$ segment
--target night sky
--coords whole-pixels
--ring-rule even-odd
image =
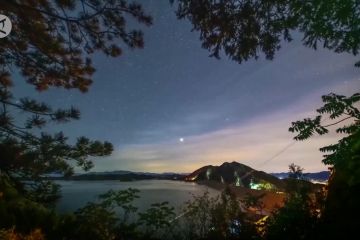
[[[159,1],[155,0],[144,3],[144,7],[154,18],[153,26],[145,29],[145,49],[132,51],[126,48],[122,57],[114,59],[100,54],[94,55],[94,63],[97,71],[94,77],[94,83],[87,94],[83,94],[75,90],[65,90],[57,89],[38,93],[20,77],[16,77],[15,96],[29,96],[45,101],[55,107],[65,107],[74,105],[82,111],[81,120],[61,125],[52,125],[50,130],[61,130],[72,139],[83,135],[94,139],[111,141],[116,149],[111,157],[96,159],[94,171],[128,170],[158,172],[190,172],[201,166],[210,164],[217,165],[225,161],[237,161],[248,165],[256,169],[272,172],[287,171],[288,165],[293,162],[303,167],[307,171],[316,171],[328,169],[321,162],[321,154],[317,148],[336,141],[337,136],[332,134],[297,143],[273,160],[267,161],[274,155],[293,141],[288,129],[292,121],[315,115],[315,109],[321,105],[321,95],[332,92],[348,95],[360,90],[359,68],[355,68],[354,64],[358,59],[351,55],[334,53],[320,49],[316,51],[302,46],[299,35],[295,33],[295,41],[284,45],[273,61],[268,61],[263,58],[247,62],[240,65],[224,56],[219,60],[208,57],[209,52],[201,48],[198,32],[191,32],[190,22],[177,20],[173,10],[167,0]]]

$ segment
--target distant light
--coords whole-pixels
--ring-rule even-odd
[[[184,138],[180,138],[179,140],[180,142],[184,142]]]
[[[208,180],[210,179],[211,172],[211,168],[208,168],[206,172],[207,181]]]

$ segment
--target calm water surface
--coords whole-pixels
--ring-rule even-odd
[[[140,198],[134,201],[134,205],[138,207],[140,211],[148,208],[153,203],[167,201],[176,209],[176,212],[180,212],[180,207],[188,200],[192,199],[192,195],[202,195],[206,190],[212,195],[217,195],[218,192],[205,186],[187,182],[162,180],[144,180],[142,181],[127,182],[113,181],[58,181],[56,182],[62,186],[62,196],[57,205],[57,210],[61,212],[68,212],[73,211],[83,206],[90,201],[96,201],[99,194],[103,194],[109,190],[123,190],[129,188],[135,188],[141,191],[139,194]]]

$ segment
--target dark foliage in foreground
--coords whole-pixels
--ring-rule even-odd
[[[178,3],[177,13],[178,19],[187,19],[192,23],[194,31],[199,31],[202,47],[210,51],[211,55],[217,58],[223,53],[233,60],[240,63],[253,58],[257,59],[262,54],[271,60],[284,42],[292,41],[292,31],[299,31],[302,35],[302,41],[305,46],[317,49],[319,45],[338,53],[346,52],[357,56],[360,47],[359,28],[360,23],[359,2],[351,0],[323,0],[313,1],[291,0],[225,0],[221,1],[205,0],[171,0]],[[360,67],[360,61],[355,64]]]
[[[0,239],[5,239],[13,229],[19,234],[26,235],[38,229],[46,239],[63,239],[86,240],[90,239],[97,240],[126,239],[163,239],[167,231],[170,227],[171,221],[174,217],[174,208],[169,206],[167,202],[152,204],[145,212],[139,212],[133,201],[138,198],[138,190],[134,189],[129,189],[115,192],[111,190],[99,196],[98,202],[89,202],[85,206],[70,214],[61,215],[48,208],[46,208],[40,204],[26,199],[14,189],[4,176],[0,181],[1,196],[0,197],[0,230]]]
[[[86,92],[91,83],[94,70],[90,57],[93,52],[100,51],[112,57],[121,55],[121,45],[137,48],[144,46],[141,31],[126,29],[125,13],[144,25],[151,25],[151,18],[144,13],[140,5],[120,0],[102,1],[46,1],[1,1],[1,7],[14,22],[14,31],[0,46],[0,101],[2,105],[0,112],[0,226],[0,238],[13,240],[15,235],[25,239],[30,235],[35,239],[100,239],[149,239],[166,238],[182,239],[184,232],[186,239],[342,239],[355,233],[359,226],[360,166],[360,114],[354,104],[359,102],[360,94],[348,97],[332,94],[322,97],[325,105],[318,110],[319,115],[313,119],[308,118],[294,123],[289,131],[297,132],[296,140],[304,140],[315,134],[323,135],[329,132],[329,127],[343,122],[348,124],[335,130],[346,135],[337,143],[320,149],[325,153],[323,162],[332,167],[333,173],[329,183],[328,194],[323,205],[319,208],[321,215],[317,215],[303,188],[290,194],[284,207],[275,212],[264,226],[265,230],[258,234],[252,224],[240,211],[237,201],[231,194],[226,192],[218,199],[212,199],[205,195],[195,199],[187,205],[184,219],[194,231],[188,232],[183,228],[177,232],[171,228],[174,224],[172,208],[165,203],[155,204],[147,211],[138,215],[138,221],[128,217],[138,211],[131,203],[136,197],[136,191],[109,192],[99,198],[98,202],[88,204],[73,214],[60,216],[37,202],[48,203],[56,199],[57,189],[51,182],[45,181],[41,176],[56,169],[71,175],[72,166],[68,162],[73,161],[85,169],[92,167],[88,157],[108,155],[112,150],[111,144],[79,138],[75,145],[68,144],[62,133],[52,135],[35,131],[52,122],[60,123],[79,118],[79,112],[74,108],[54,110],[45,104],[25,98],[14,98],[11,93],[13,68],[19,71],[26,81],[42,91],[50,87],[74,88]],[[298,0],[227,0],[221,1],[199,0],[179,0],[178,18],[188,18],[200,35],[203,47],[209,50],[212,56],[219,57],[222,51],[238,63],[258,56],[262,53],[271,60],[281,45],[281,40],[290,41],[292,29],[303,33],[303,44],[316,49],[319,44],[336,52],[347,52],[357,55],[360,46],[359,21],[359,5],[357,1],[339,0],[302,1]],[[322,121],[324,115],[329,115],[334,122],[325,125]],[[25,121],[14,117],[16,112],[25,112]],[[22,180],[32,180],[26,188]],[[123,214],[118,214],[116,209],[121,209]]]
[[[152,25],[152,18],[143,11],[141,5],[121,0],[103,0],[99,1],[83,0],[52,1],[48,0],[38,1],[27,0],[21,1],[0,1],[1,11],[11,19],[13,28],[11,34],[5,38],[1,39],[0,54],[0,173],[7,176],[14,186],[29,199],[47,204],[53,203],[58,196],[58,186],[51,181],[46,180],[41,176],[54,172],[60,172],[67,176],[71,175],[75,166],[88,171],[93,165],[91,158],[108,155],[113,151],[112,143],[91,140],[85,137],[80,137],[75,141],[66,137],[62,132],[54,133],[46,133],[46,127],[54,123],[64,123],[80,118],[80,113],[74,106],[67,109],[53,109],[48,104],[24,97],[15,97],[12,90],[15,75],[19,75],[29,84],[33,85],[37,90],[42,91],[52,87],[68,89],[75,89],[86,92],[93,81],[92,77],[95,69],[92,63],[92,53],[101,52],[113,58],[121,55],[123,47],[128,47],[132,49],[143,47],[143,33],[139,30],[129,29],[127,21],[130,17],[137,22],[146,26]]]
[[[338,143],[327,146],[321,148],[320,151],[324,153],[323,163],[330,166],[332,170],[332,174],[329,183],[327,196],[320,221],[320,225],[318,230],[319,238],[323,237],[324,239],[333,238],[343,238],[346,236],[351,236],[357,232],[360,221],[358,217],[360,210],[359,204],[360,200],[360,112],[356,105],[360,102],[360,92],[348,97],[334,94],[330,94],[322,97],[324,105],[316,111],[320,114],[313,119],[307,118],[301,121],[293,122],[290,131],[299,133],[295,137],[296,140],[304,140],[316,134],[322,135],[329,133],[331,127],[336,125],[336,133],[346,135],[338,141]],[[326,123],[322,120],[326,115],[331,123]]]

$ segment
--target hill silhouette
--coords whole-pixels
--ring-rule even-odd
[[[266,189],[281,190],[285,188],[285,183],[276,177],[262,171],[258,171],[248,166],[234,161],[235,162],[226,162],[219,166],[215,166],[209,165],[202,167],[196,170],[192,173],[185,177],[185,181],[202,182],[207,182],[205,181],[213,182],[217,182],[230,185],[239,186],[255,189]]]

